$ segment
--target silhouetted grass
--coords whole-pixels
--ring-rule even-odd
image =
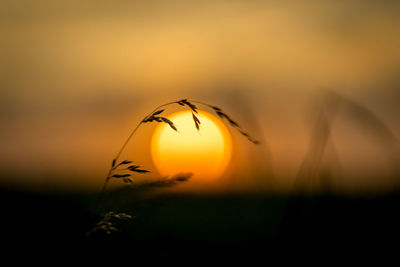
[[[259,142],[253,138],[235,121],[218,107],[201,102],[192,100],[183,99],[177,101],[171,102],[158,106],[141,120],[129,135],[123,144],[116,156],[112,161],[111,166],[108,172],[102,189],[100,195],[100,201],[102,201],[108,182],[112,179],[119,179],[126,183],[131,184],[136,187],[143,188],[156,188],[173,186],[179,183],[186,182],[193,174],[178,174],[170,178],[164,178],[157,181],[154,181],[137,185],[132,178],[132,173],[143,174],[150,172],[142,167],[131,163],[135,163],[130,160],[124,160],[120,161],[120,156],[135,133],[141,125],[153,122],[168,124],[174,131],[178,131],[176,125],[170,120],[162,115],[166,109],[164,108],[170,105],[175,104],[188,108],[192,113],[192,117],[196,128],[199,132],[200,128],[201,122],[197,116],[198,112],[198,108],[194,103],[210,108],[223,120],[227,121],[231,126],[238,130],[240,134],[244,136],[251,142],[255,144],[259,144]],[[105,231],[108,235],[118,230],[110,220],[115,219],[128,218],[129,215],[122,213],[117,213],[113,211],[109,211],[101,215],[101,219],[92,230],[88,232],[88,236],[97,231]],[[122,214],[126,215],[125,217],[119,216],[112,216],[116,214]]]
[[[109,179],[116,178],[133,185],[129,191],[115,191],[111,193],[119,197],[111,207],[112,214],[119,214],[113,210],[119,207],[127,214],[131,212],[140,215],[135,220],[135,226],[124,225],[124,233],[107,228],[116,226],[106,218],[118,219],[105,213],[96,227],[105,233],[116,232],[116,240],[123,239],[151,244],[155,242],[166,245],[170,243],[177,245],[181,242],[186,242],[192,245],[197,242],[216,243],[222,246],[234,244],[239,247],[244,244],[264,242],[265,247],[269,249],[274,246],[284,246],[287,241],[300,246],[303,239],[326,245],[330,242],[341,242],[341,238],[347,238],[356,244],[365,237],[379,238],[378,230],[387,235],[400,236],[395,226],[398,221],[394,208],[399,202],[399,195],[395,189],[393,195],[377,197],[347,197],[335,195],[333,191],[329,191],[329,180],[334,178],[329,168],[325,168],[323,160],[329,144],[333,149],[332,132],[336,116],[347,116],[356,124],[360,125],[363,130],[377,138],[381,143],[389,147],[398,143],[396,137],[373,112],[356,101],[329,91],[323,97],[316,112],[317,118],[312,129],[308,149],[296,178],[295,191],[287,195],[266,196],[264,195],[196,196],[173,194],[163,194],[141,199],[151,190],[173,186],[190,178],[190,173],[160,180],[132,184],[132,174],[144,174],[149,171],[129,160],[118,161],[120,156],[126,145],[140,125],[154,122],[168,124],[174,131],[180,131],[173,122],[163,116],[166,106],[176,104],[189,109],[192,113],[194,125],[198,131],[202,126],[198,116],[198,104],[207,107],[214,111],[219,118],[227,123],[254,144],[260,143],[253,138],[234,120],[219,107],[196,101],[184,99],[159,106],[146,116],[131,133],[112,163],[111,168],[106,180],[103,193]],[[378,214],[390,222],[381,221],[375,214]]]
[[[206,103],[192,100],[183,99],[181,100],[167,103],[157,107],[140,121],[130,134],[120,149],[116,156],[112,161],[111,166],[105,180],[101,195],[103,195],[108,183],[110,179],[114,178],[118,179],[122,178],[125,183],[131,183],[134,181],[130,178],[133,174],[129,173],[119,173],[129,171],[139,173],[146,173],[150,171],[143,169],[136,165],[130,165],[133,162],[129,160],[125,160],[118,162],[123,151],[139,127],[143,124],[155,122],[168,124],[174,131],[179,131],[172,121],[161,115],[165,110],[161,108],[174,104],[177,104],[188,108],[192,113],[194,124],[197,130],[200,130],[201,120],[194,114],[198,114],[198,107],[194,103],[199,104],[212,109],[222,120],[226,120],[231,126],[238,130],[240,134],[244,136],[251,142],[258,145],[260,143],[252,137],[235,121],[220,108]],[[128,165],[126,168],[120,168],[126,166],[124,165]]]

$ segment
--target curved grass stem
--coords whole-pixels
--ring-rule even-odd
[[[182,106],[187,106],[192,110],[194,120],[198,119],[196,117],[193,112],[197,113],[197,107],[190,103],[194,103],[206,106],[214,110],[221,119],[225,119],[230,125],[234,127],[244,136],[250,141],[255,144],[259,144],[259,142],[253,138],[239,126],[239,124],[234,121],[225,113],[219,108],[215,106],[202,102],[190,99],[189,101],[186,99],[182,99],[182,100],[170,102],[157,107],[143,118],[136,126],[131,132],[121,147],[116,156],[113,160],[111,166],[105,179],[104,184],[100,193],[100,199],[102,199],[106,190],[109,181],[112,177],[113,171],[116,170],[121,163],[117,163],[122,153],[128,144],[132,137],[138,129],[146,120],[151,119],[155,112],[159,110],[163,107],[174,104],[178,104]],[[172,122],[165,118],[161,118],[165,122],[169,123],[171,127],[175,130],[176,129]],[[198,124],[195,122],[198,129]]]
[[[136,126],[131,132],[121,147],[116,156],[112,161],[112,165],[108,172],[107,176],[106,176],[104,184],[100,193],[100,199],[102,199],[106,190],[108,183],[111,178],[111,175],[118,165],[116,165],[116,164],[122,153],[131,139],[138,129],[143,123],[143,121],[147,119],[149,117],[156,111],[163,107],[173,104],[177,103],[177,101],[173,101],[175,102],[170,102],[159,106],[157,107],[143,118]]]

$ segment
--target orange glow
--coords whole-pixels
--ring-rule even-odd
[[[217,118],[209,113],[200,110],[198,117],[201,122],[200,131],[197,131],[190,111],[181,111],[173,114],[167,117],[176,125],[178,132],[175,131],[166,124],[159,124],[156,129],[152,138],[151,145],[151,153],[153,161],[160,174],[164,176],[169,176],[185,172],[192,172],[194,175],[192,179],[198,182],[214,180],[221,176],[230,161],[232,149],[232,143],[229,131]]]

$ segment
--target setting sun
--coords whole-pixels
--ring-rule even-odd
[[[173,114],[167,117],[176,125],[178,131],[175,131],[166,124],[159,124],[154,132],[151,143],[151,153],[153,161],[160,174],[164,176],[169,176],[177,174],[190,172],[194,174],[193,180],[198,182],[214,180],[222,175],[228,164],[231,158],[232,144],[230,134],[225,125],[214,116],[209,113],[203,111],[199,111],[198,117],[201,122],[199,132],[196,128],[190,111],[181,111]]]

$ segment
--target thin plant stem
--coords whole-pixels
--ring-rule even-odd
[[[132,131],[127,138],[118,152],[116,156],[113,160],[113,164],[109,170],[105,179],[105,180],[104,184],[100,193],[100,200],[102,200],[109,181],[111,179],[111,175],[118,165],[115,165],[122,153],[134,134],[135,134],[138,129],[142,124],[144,120],[145,120],[150,116],[156,111],[161,108],[169,105],[177,103],[177,101],[173,101],[175,102],[170,102],[159,106],[157,107],[151,112],[144,117],[137,125]]]
[[[128,170],[142,173],[149,171],[140,169],[136,165],[132,165],[125,169],[118,168],[121,166],[132,163],[132,161],[126,160],[119,162],[118,161],[122,153],[140,126],[144,123],[154,121],[167,123],[173,130],[178,131],[172,121],[164,117],[155,117],[165,110],[159,110],[163,107],[174,104],[178,104],[182,106],[186,106],[190,108],[192,113],[194,122],[198,131],[200,122],[194,113],[198,113],[196,106],[192,104],[186,99],[182,99],[182,100],[171,102],[158,106],[143,118],[130,133],[113,160],[104,182],[99,198],[98,207],[98,212],[101,212],[103,200],[109,180],[114,177],[119,178],[123,178],[124,182],[134,182],[129,178],[124,178],[130,176],[130,174],[112,174],[116,170]],[[253,139],[245,132],[241,128],[241,127],[219,108],[203,102],[191,100],[191,102],[206,106],[214,110],[221,119],[226,119],[230,125],[237,128],[241,134],[247,137],[252,143],[258,144],[258,142]],[[105,213],[104,217],[97,225],[95,229],[87,233],[89,234],[100,229],[106,230],[107,234],[109,234],[116,229],[109,220],[106,225],[101,223],[110,219],[111,213]],[[179,182],[186,181],[189,177],[183,177],[174,180]],[[171,183],[167,183],[166,186],[171,185]],[[124,215],[122,212],[118,216]],[[128,214],[124,217],[127,218]]]
[[[199,104],[209,107],[211,107],[211,105],[200,101],[192,100],[194,99],[189,99],[188,101]]]
[[[184,105],[184,103],[182,104],[182,100],[178,101],[175,101],[160,105],[144,117],[137,125],[132,131],[121,147],[116,156],[113,160],[111,167],[108,172],[102,189],[100,193],[100,200],[102,200],[107,187],[108,183],[112,176],[113,171],[117,169],[120,164],[117,164],[117,162],[127,145],[140,126],[144,123],[146,119],[153,115],[153,113],[163,107],[174,104]],[[217,112],[219,116],[228,120],[230,124],[237,128],[241,134],[247,137],[252,143],[258,144],[259,142],[252,139],[248,133],[244,132],[240,126],[218,108],[209,104],[202,102],[190,99],[191,102],[206,106],[213,109]],[[189,107],[196,112],[198,112],[193,109],[197,108],[189,105],[186,99],[184,100]]]

